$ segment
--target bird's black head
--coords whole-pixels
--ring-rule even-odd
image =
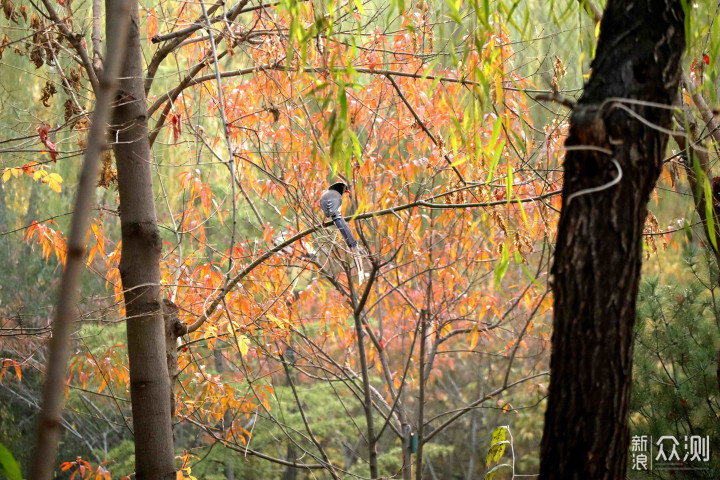
[[[334,190],[341,194],[342,196],[346,191],[350,191],[348,187],[345,183],[341,182],[336,182],[329,187],[329,190]]]

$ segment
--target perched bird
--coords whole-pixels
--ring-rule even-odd
[[[320,199],[320,206],[325,216],[331,218],[337,227],[353,254],[358,271],[358,276],[362,284],[364,277],[358,244],[353,235],[348,224],[343,217],[341,210],[343,197],[344,193],[349,192],[348,186],[342,182],[336,182],[329,187],[322,195]]]
[[[355,248],[357,243],[348,225],[344,219],[341,210],[343,199],[342,197],[344,193],[349,192],[347,185],[341,182],[337,182],[330,186],[328,190],[323,193],[320,199],[320,206],[325,216],[331,218],[341,233],[347,244],[351,248]]]

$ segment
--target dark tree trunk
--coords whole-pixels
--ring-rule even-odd
[[[653,126],[666,127],[670,126],[671,110],[637,103],[650,102],[669,106],[677,95],[681,59],[684,49],[684,13],[679,0],[609,0],[603,18],[591,77],[572,116],[565,163],[563,202],[553,268],[554,328],[552,339],[551,380],[541,450],[540,480],[617,480],[625,478],[629,434],[628,421],[636,297],[642,260],[642,233],[650,194],[660,173],[668,136]],[[628,108],[653,125],[644,124],[624,109]],[[620,169],[623,175],[617,184],[607,185],[618,178]],[[588,190],[605,185],[603,190]]]
[[[159,261],[161,252],[161,241],[155,213],[151,171],[151,159],[148,138],[146,98],[143,83],[143,65],[141,51],[137,0],[130,0],[130,23],[124,64],[121,70],[116,107],[114,111],[112,130],[118,175],[122,245],[120,269],[127,317],[127,331],[136,462],[136,479],[141,480],[172,480],[176,479],[171,421],[170,385],[166,358],[165,328],[161,302]],[[108,0],[106,4],[106,24],[108,51],[113,51],[115,39],[114,30],[118,22],[114,0]]]

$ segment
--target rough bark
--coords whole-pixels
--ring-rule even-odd
[[[169,394],[171,409],[171,422],[174,418],[176,409],[175,394],[174,392],[178,374],[178,338],[182,335],[186,328],[184,324],[179,319],[179,308],[175,303],[165,298],[162,303],[165,329],[165,351],[169,382]]]
[[[617,480],[625,477],[629,436],[628,411],[630,394],[635,306],[642,259],[642,234],[649,196],[659,175],[668,137],[656,127],[669,127],[672,111],[636,102],[671,105],[676,95],[680,76],[680,61],[684,48],[684,13],[679,0],[641,0],[633,2],[609,0],[603,18],[591,77],[572,116],[565,163],[563,202],[553,268],[554,316],[550,386],[541,451],[540,479]],[[643,123],[625,109],[651,123]]]
[[[171,421],[170,385],[166,360],[165,329],[162,311],[159,262],[161,251],[161,241],[157,224],[154,204],[151,171],[151,158],[148,139],[146,100],[144,89],[137,0],[131,0],[130,14],[130,29],[126,45],[127,51],[121,72],[113,123],[114,150],[117,163],[122,245],[120,269],[127,317],[127,331],[136,462],[136,479],[141,480],[167,480],[176,479]],[[106,27],[109,52],[116,47],[114,31],[119,20],[113,16],[113,0],[108,0],[106,7]]]

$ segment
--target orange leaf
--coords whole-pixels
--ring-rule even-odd
[[[158,24],[156,14],[153,9],[149,9],[146,18],[146,30],[148,41],[151,45],[152,39],[156,34],[158,29]]]

